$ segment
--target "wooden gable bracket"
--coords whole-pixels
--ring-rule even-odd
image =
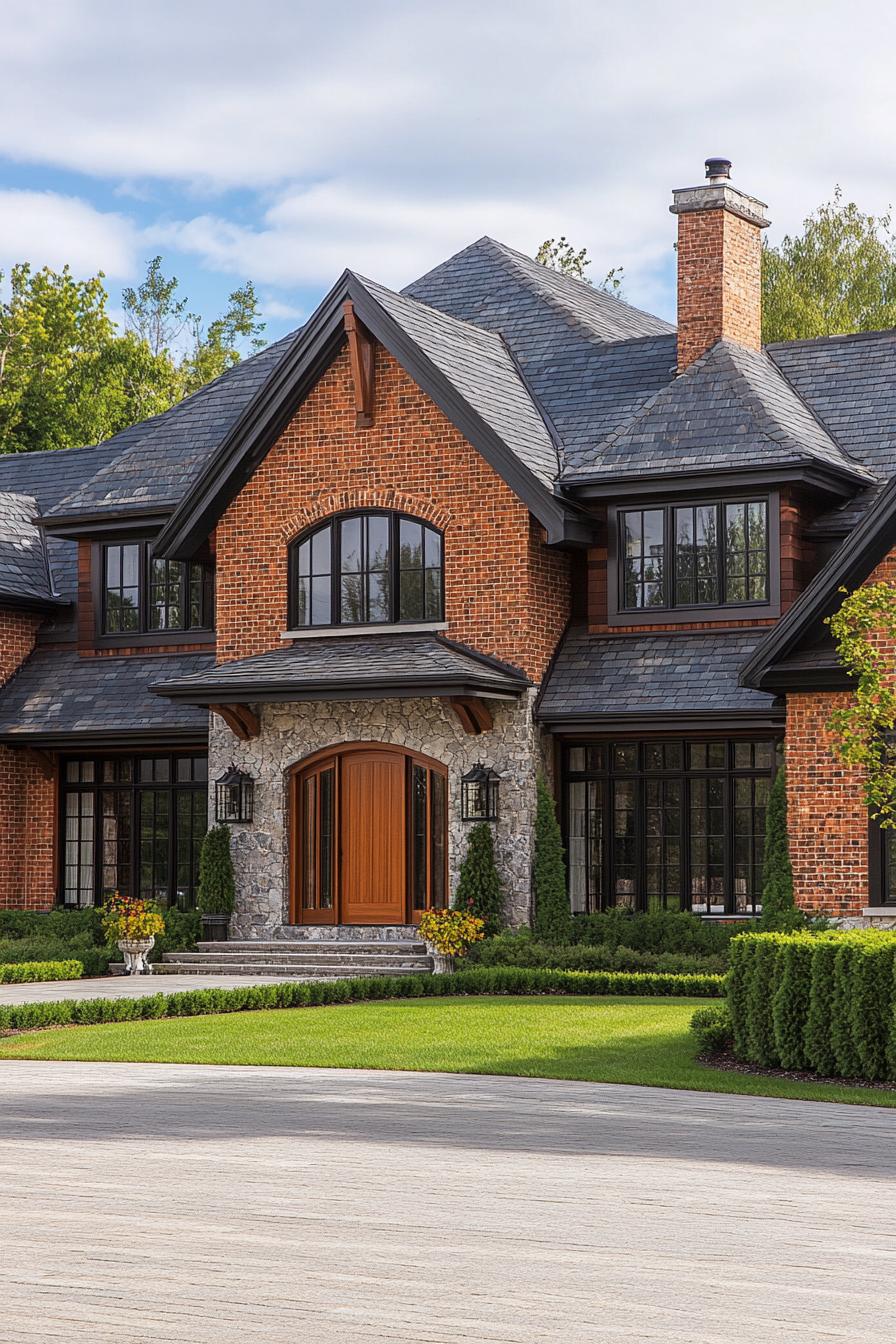
[[[375,342],[370,333],[356,317],[352,301],[347,299],[343,306],[345,328],[348,339],[350,361],[353,384],[356,416],[356,428],[371,428],[374,422],[375,392]]]
[[[208,709],[220,717],[239,740],[246,741],[258,736],[260,731],[260,721],[258,716],[248,704],[211,704]]]
[[[454,711],[465,731],[471,735],[477,735],[491,730],[493,726],[493,716],[485,702],[480,697],[461,697],[456,696],[447,698],[445,702]]]

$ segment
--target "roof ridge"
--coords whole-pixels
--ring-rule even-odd
[[[507,346],[500,330],[474,323],[467,319],[459,318],[445,310],[407,293],[402,290],[393,290],[381,282],[373,280],[356,271],[349,269],[347,273],[367,288],[380,289],[396,298],[432,313],[450,323],[468,330],[476,336],[487,339],[491,338],[499,346]]]
[[[683,372],[675,374],[668,383],[656,390],[636,411],[601,440],[595,451],[611,448],[623,434],[630,432],[637,423],[651,412],[659,400],[664,397],[670,398],[684,380],[689,378],[702,368],[708,360],[710,355],[719,343],[717,342],[689,365]]]
[[[869,340],[883,336],[887,336],[896,339],[896,326],[859,332],[824,334],[812,337],[792,338],[785,340],[764,343],[763,348],[766,351],[777,349],[791,349],[798,346],[810,346],[823,343],[846,342]]]

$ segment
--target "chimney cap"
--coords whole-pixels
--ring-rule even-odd
[[[705,177],[711,181],[721,181],[730,179],[732,165],[731,161],[725,158],[717,157],[713,157],[705,159]]]

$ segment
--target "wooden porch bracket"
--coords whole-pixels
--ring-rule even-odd
[[[375,390],[375,342],[370,333],[356,317],[352,301],[347,299],[343,306],[345,328],[348,338],[350,362],[353,382],[356,417],[356,428],[371,428],[374,422]]]
[[[218,715],[225,723],[239,740],[246,741],[258,736],[260,731],[260,721],[258,716],[248,704],[214,704],[209,706],[210,711]]]
[[[469,735],[479,735],[492,729],[493,725],[493,716],[485,702],[479,697],[456,697],[448,697],[446,702],[455,713],[464,729]]]

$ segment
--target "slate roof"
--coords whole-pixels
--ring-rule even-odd
[[[55,601],[50,575],[48,558],[41,529],[31,521],[38,513],[36,499],[30,495],[0,491],[0,598],[5,597],[17,602],[35,599],[41,604]]]
[[[193,699],[199,703],[222,703],[237,697],[250,700],[360,698],[439,694],[518,695],[530,684],[522,672],[435,634],[396,633],[299,640],[284,649],[198,671],[191,675],[156,679],[152,689],[159,695]]]
[[[496,432],[504,442],[547,488],[552,488],[559,471],[558,454],[547,425],[529,393],[507,346],[499,335],[454,318],[434,308],[394,292],[362,276],[353,276],[441,371],[466,401]]]
[[[182,499],[225,434],[296,338],[294,332],[222,374],[219,378],[165,412],[125,431],[109,443],[119,445],[113,460],[45,511],[48,518],[56,519],[110,510],[115,512],[169,510]]]
[[[613,720],[654,716],[670,723],[675,716],[697,716],[723,715],[768,716],[773,710],[773,696],[738,685],[738,672],[761,638],[761,631],[596,636],[577,626],[564,638],[539,697],[537,715],[544,723],[561,725],[565,722]]]
[[[197,674],[214,663],[211,655],[157,655],[118,657],[80,657],[76,651],[39,647],[3,688],[0,698],[0,741],[24,741],[112,734],[130,735],[156,733],[161,738],[191,734],[197,742],[205,739],[208,727],[208,712],[188,704],[175,705],[150,693],[149,686],[158,679],[184,674]]]
[[[813,462],[860,482],[874,480],[869,470],[847,455],[800,399],[769,356],[728,341],[719,341],[686,371],[647,401],[640,411],[597,446],[593,459],[565,472],[564,482],[628,476],[691,474],[697,470],[746,468]]]

